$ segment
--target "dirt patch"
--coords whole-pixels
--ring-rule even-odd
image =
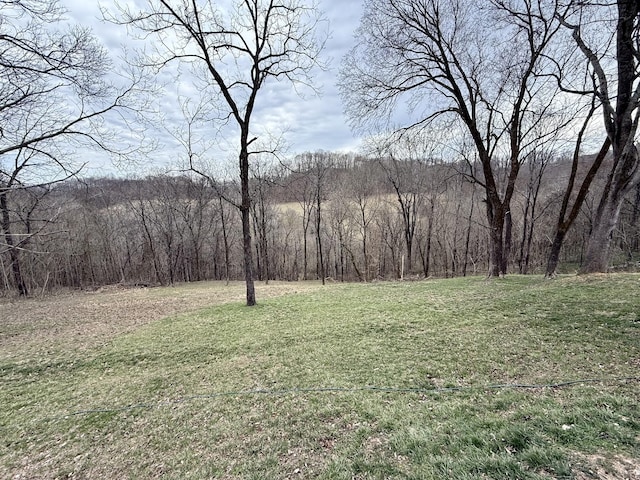
[[[576,480],[591,480],[595,479],[604,480],[640,480],[640,460],[617,455],[611,458],[606,458],[599,455],[580,455],[578,458],[579,466],[575,476]]]
[[[72,345],[76,351],[101,345],[118,335],[132,331],[148,323],[175,315],[232,302],[243,302],[245,295],[244,283],[236,282],[226,285],[222,282],[204,282],[173,287],[151,288],[128,288],[117,286],[105,287],[93,292],[80,292],[30,299],[0,299],[0,358],[7,358],[47,352]],[[269,285],[256,285],[258,301],[276,296],[307,291],[318,288],[318,284],[313,282],[303,283],[270,282]]]

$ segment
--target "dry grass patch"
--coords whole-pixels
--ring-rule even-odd
[[[228,286],[223,282],[201,282],[163,288],[130,288],[119,286],[104,287],[94,291],[81,291],[28,299],[0,298],[0,356],[24,355],[33,350],[46,351],[53,349],[71,347],[76,350],[88,349],[105,343],[116,336],[135,330],[154,321],[207,307],[243,301],[245,294],[244,282],[231,282]],[[315,282],[294,283],[288,282],[271,282],[267,285],[261,284],[256,285],[258,301],[288,294],[307,292],[318,288],[319,284]]]

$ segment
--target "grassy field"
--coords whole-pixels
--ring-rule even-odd
[[[640,274],[622,274],[610,276],[562,277],[554,281],[517,276],[492,281],[476,278],[397,283],[319,285],[312,282],[258,286],[259,305],[251,309],[242,306],[242,285],[201,284],[162,289],[111,291],[0,303],[0,478],[265,479],[457,479],[640,478]]]

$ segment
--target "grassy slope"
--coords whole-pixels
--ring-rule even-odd
[[[48,353],[30,352],[0,357],[0,477],[49,478],[72,476],[76,478],[381,478],[591,478],[640,474],[640,382],[613,378],[640,376],[640,275],[622,275],[569,278],[547,283],[539,277],[512,277],[491,282],[476,278],[409,283],[328,286],[320,290],[268,299],[252,310],[237,304],[222,305],[152,323],[128,334],[116,336],[105,345],[78,352],[72,345]],[[494,384],[543,384],[582,379],[612,379],[605,382],[581,383],[561,388],[483,388]],[[421,389],[417,392],[381,391],[365,388]],[[322,391],[323,387],[337,387],[346,391]]]

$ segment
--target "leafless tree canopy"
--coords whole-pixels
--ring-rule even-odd
[[[114,136],[103,127],[104,116],[111,113],[124,115],[127,110],[135,112],[143,105],[134,99],[140,91],[141,77],[131,78],[119,86],[112,83],[107,74],[113,70],[108,54],[87,28],[77,26],[64,28],[62,22],[64,11],[56,0],[2,0],[0,4],[0,182],[0,204],[1,222],[4,239],[0,248],[10,250],[13,270],[20,293],[27,294],[20,270],[20,253],[37,232],[32,229],[29,219],[37,203],[50,185],[75,175],[83,166],[73,161],[76,147],[100,148],[116,155],[130,155],[137,147],[121,141],[112,143]],[[12,203],[15,192],[27,188],[34,203],[22,217]],[[23,226],[25,230],[18,238],[14,236]]]
[[[511,244],[511,219],[510,204],[521,165],[533,149],[557,136],[557,131],[571,119],[562,115],[559,102],[554,101],[559,89],[551,74],[556,65],[547,59],[552,55],[556,37],[563,31],[559,17],[571,16],[573,5],[562,6],[552,1],[443,2],[436,0],[370,0],[365,3],[365,13],[358,33],[360,41],[344,61],[341,85],[353,126],[373,125],[378,128],[385,125],[403,101],[412,109],[415,119],[407,128],[427,128],[434,119],[447,115],[459,119],[473,143],[482,168],[475,180],[484,187],[492,248],[491,275],[505,274]],[[495,166],[499,158],[506,158],[504,182]]]
[[[520,168],[536,150],[583,131],[576,142],[576,152],[580,152],[585,130],[596,108],[603,108],[606,133],[613,147],[614,158],[625,158],[613,174],[612,191],[620,181],[630,188],[637,182],[634,140],[637,121],[638,94],[637,67],[638,12],[636,3],[621,1],[611,5],[569,0],[493,0],[489,2],[472,2],[428,0],[368,0],[358,33],[358,43],[346,58],[342,70],[341,86],[352,125],[361,131],[393,127],[400,107],[408,107],[413,115],[401,125],[405,131],[430,127],[433,120],[444,116],[457,118],[474,146],[473,157],[479,160],[481,171],[476,175],[471,167],[467,171],[484,189],[492,257],[489,275],[506,274],[512,239],[511,203]],[[599,210],[609,211],[604,217],[615,220],[600,232],[594,228],[594,251],[608,250],[608,243],[625,189],[613,206],[603,197]],[[616,88],[610,78],[610,66],[617,63]],[[607,260],[600,257],[595,270],[606,269]],[[607,147],[593,167],[598,169]],[[571,180],[566,195],[571,196],[573,185]],[[615,37],[615,53],[611,48]]]
[[[224,2],[200,2],[184,0],[150,0],[144,9],[135,11],[126,6],[121,7],[121,18],[114,20],[134,28],[144,36],[153,36],[158,45],[154,53],[145,56],[144,64],[160,69],[174,62],[189,63],[212,99],[220,99],[220,118],[232,120],[239,130],[239,170],[245,258],[245,278],[247,286],[247,306],[256,304],[253,282],[254,271],[250,223],[251,198],[249,188],[249,156],[258,152],[252,146],[257,139],[252,130],[251,122],[260,91],[268,79],[288,81],[294,85],[311,85],[310,72],[318,63],[318,56],[323,45],[320,32],[321,17],[316,4],[297,0],[243,0]]]
[[[113,83],[107,75],[113,72],[113,65],[106,51],[97,41],[88,28],[79,26],[63,27],[62,22],[64,11],[56,1],[46,0],[5,1],[0,2],[0,18],[2,22],[0,69],[0,155],[14,155],[27,152],[46,156],[65,171],[66,165],[56,153],[63,143],[85,140],[101,147],[107,147],[116,152],[126,150],[105,141],[105,130],[101,128],[101,118],[109,111],[141,108],[141,104],[133,102],[133,97],[141,91],[141,77],[130,78],[119,85]]]
[[[193,2],[186,0],[153,0],[143,10],[135,11],[128,6],[121,6],[121,16],[117,21],[132,27],[131,32],[145,37],[153,36],[156,46],[153,52],[145,56],[143,62],[158,69],[176,61],[189,63],[201,82],[213,88],[212,92],[224,98],[223,110],[240,125],[246,123],[251,117],[258,92],[268,78],[273,78],[311,86],[311,70],[319,64],[318,55],[323,46],[322,36],[319,32],[322,19],[315,4],[298,0],[283,0],[273,1],[255,0],[220,2]]]

